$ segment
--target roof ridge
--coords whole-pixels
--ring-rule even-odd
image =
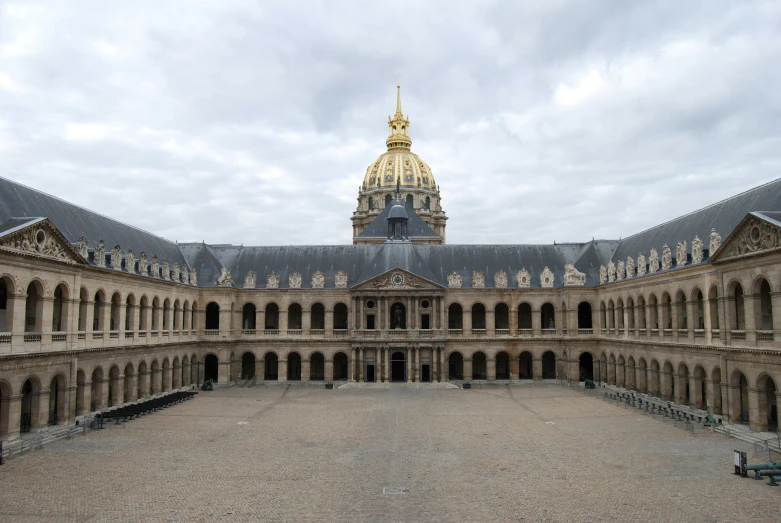
[[[82,210],[96,215],[100,217],[120,224],[130,228],[156,237],[178,247],[179,243],[176,241],[170,240],[164,237],[141,228],[110,217],[59,197],[37,189],[11,179],[1,176],[0,179],[1,179],[29,190],[38,193]]]

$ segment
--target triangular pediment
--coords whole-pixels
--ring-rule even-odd
[[[419,290],[428,289],[439,290],[443,287],[410,272],[400,268],[395,268],[374,277],[354,287],[357,290]]]
[[[781,251],[781,221],[777,220],[781,217],[781,213],[774,212],[770,213],[753,212],[746,215],[720,247],[711,255],[710,262],[715,263],[725,262],[752,256],[774,252]]]
[[[87,264],[79,253],[47,218],[13,218],[0,226],[0,250],[72,264]]]

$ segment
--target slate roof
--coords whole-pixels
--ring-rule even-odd
[[[405,206],[408,216],[407,228],[408,238],[441,238],[430,226],[426,224],[414,210],[405,204]],[[386,238],[388,230],[387,221],[388,216],[393,206],[388,204],[375,218],[357,237],[360,238]]]
[[[334,246],[266,246],[250,247],[226,245],[179,244],[190,265],[198,270],[200,286],[214,286],[222,267],[231,269],[234,287],[242,288],[245,276],[251,269],[257,277],[257,288],[265,288],[267,275],[274,271],[280,278],[280,288],[288,288],[288,276],[294,272],[302,274],[303,288],[311,288],[311,277],[314,272],[322,271],[326,278],[326,288],[333,288],[335,274],[340,270],[348,273],[348,286],[353,287],[393,269],[401,268],[443,287],[448,287],[447,276],[455,271],[462,276],[463,288],[470,288],[473,271],[483,271],[487,288],[494,288],[494,274],[500,270],[507,272],[510,288],[517,287],[515,276],[523,267],[532,274],[531,288],[540,288],[539,275],[547,265],[555,276],[555,288],[562,285],[565,264],[572,263],[587,276],[586,285],[596,285],[599,281],[599,266],[607,262],[617,242],[601,241],[584,244],[531,245],[436,245],[407,243]]]
[[[628,237],[621,240],[613,256],[613,261],[624,260],[629,256],[636,258],[640,252],[648,258],[651,248],[656,248],[660,255],[665,244],[669,245],[674,258],[676,251],[676,246],[679,241],[687,240],[687,252],[691,253],[692,241],[696,234],[703,242],[704,250],[708,250],[711,229],[715,228],[724,241],[747,214],[753,211],[771,211],[765,214],[778,215],[772,211],[781,211],[781,178],[722,201]]]
[[[0,177],[0,223],[15,219],[22,219],[36,217],[46,217],[51,221],[70,243],[75,244],[81,236],[85,236],[92,250],[100,239],[104,240],[107,253],[115,245],[119,245],[123,253],[132,248],[137,257],[142,250],[147,253],[150,260],[153,255],[157,255],[161,262],[167,259],[171,264],[176,263],[182,264],[185,260],[176,243],[129,225],[120,222],[10,180]]]

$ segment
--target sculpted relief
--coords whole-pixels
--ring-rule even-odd
[[[676,246],[676,267],[681,267],[686,265],[688,261],[687,259],[688,255],[687,248],[687,243],[685,240],[682,242],[678,242]]]
[[[480,271],[474,271],[472,278],[472,288],[485,288],[485,279],[483,273]]]
[[[301,288],[302,282],[302,278],[301,274],[297,272],[294,272],[289,275],[288,282],[290,288]]]
[[[245,277],[244,282],[244,288],[247,288],[252,289],[256,287],[256,276],[254,272],[249,270]]]
[[[612,282],[616,280],[616,268],[614,263],[613,262],[609,262],[607,270],[608,272],[608,282]]]
[[[228,269],[222,266],[220,276],[217,278],[216,283],[217,286],[232,286],[233,282],[232,281],[231,269]]]
[[[669,270],[672,266],[672,256],[670,247],[665,243],[662,250],[662,255],[661,264],[663,270]]]
[[[516,278],[517,284],[519,288],[529,288],[531,283],[531,276],[529,272],[524,268],[516,274]]]
[[[280,279],[278,275],[273,271],[271,273],[267,275],[267,279],[266,286],[268,288],[273,288],[275,289],[279,287]]]
[[[701,263],[703,260],[703,242],[696,235],[692,242],[692,263],[695,264]]]
[[[507,273],[502,270],[500,270],[495,273],[494,278],[494,284],[496,288],[506,288],[508,283]]]
[[[646,274],[646,259],[644,255],[639,253],[637,261],[637,276],[641,276]]]
[[[143,275],[147,275],[148,273],[148,266],[147,255],[143,250],[140,254],[138,269],[139,273]]]
[[[659,269],[659,258],[657,250],[653,247],[650,252],[649,265],[649,273],[656,273]]]
[[[449,288],[462,288],[462,279],[461,275],[454,271],[448,275],[447,279]]]
[[[608,282],[607,268],[603,265],[601,265],[600,268],[600,284],[604,284]]]
[[[775,249],[781,247],[781,228],[778,227],[758,218],[752,217],[743,227],[734,238],[728,242],[725,253],[719,258],[730,258]]]
[[[311,283],[312,288],[324,288],[325,284],[325,276],[323,272],[317,271],[312,274],[312,278]]]
[[[7,237],[0,241],[0,246],[5,248],[49,258],[53,258],[59,261],[72,263],[74,261],[68,253],[66,249],[54,235],[49,231],[42,228],[34,229],[34,228],[21,231]]]
[[[575,268],[573,264],[566,264],[565,266],[564,283],[563,281],[564,286],[581,286],[585,285],[586,279],[586,275]]]
[[[335,288],[346,288],[348,284],[348,274],[344,271],[341,270],[336,273],[334,280]]]
[[[554,276],[551,270],[546,266],[543,270],[540,276],[540,281],[541,287],[546,288],[552,288],[554,285]]]
[[[631,257],[627,257],[626,264],[626,276],[629,280],[629,278],[633,278],[635,274],[635,266],[633,258],[630,256]]]
[[[619,260],[617,264],[616,275],[616,279],[619,280],[623,280],[625,276],[625,267],[624,262],[623,260]]]

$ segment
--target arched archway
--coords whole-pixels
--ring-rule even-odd
[[[256,359],[254,353],[247,351],[242,356],[241,379],[246,380],[253,379],[255,376],[255,371]]]
[[[268,352],[264,357],[264,381],[274,381],[278,380],[278,356],[272,352]]]
[[[2,276],[0,279],[0,332],[9,332],[13,330],[13,324],[12,309],[9,305],[8,300],[11,294],[11,289],[15,290],[15,283],[7,276]]]
[[[579,359],[579,377],[580,381],[591,380],[593,381],[594,377],[593,358],[592,354],[589,352],[581,352]]]
[[[691,393],[689,385],[689,369],[685,362],[681,362],[678,367],[677,377],[676,378],[678,382],[677,388],[678,394],[675,400],[678,403],[685,405],[691,405]]]
[[[407,374],[406,373],[406,354],[402,351],[396,351],[391,354],[391,371],[390,382],[402,382],[406,381]]]
[[[301,381],[301,371],[302,367],[301,362],[301,356],[297,352],[293,352],[288,355],[287,360],[287,377],[288,381]]]
[[[647,364],[646,359],[642,357],[638,360],[636,372],[637,376],[636,381],[638,391],[644,393],[648,393],[647,374]]]
[[[778,417],[776,395],[777,390],[775,382],[768,374],[761,374],[757,381],[757,388],[759,404],[759,409],[757,423],[757,429],[764,431],[775,431],[778,426]]]
[[[755,283],[754,290],[754,307],[755,327],[757,331],[757,337],[758,341],[768,341],[772,340],[773,320],[773,316],[770,285],[765,278],[761,278]],[[764,417],[759,418],[764,420]]]
[[[555,354],[551,351],[546,351],[542,356],[542,379],[556,379],[556,358]]]
[[[463,356],[458,352],[452,352],[448,358],[448,379],[462,380],[464,379],[463,368]]]
[[[57,374],[51,380],[49,389],[49,408],[48,425],[54,425],[65,422],[67,418],[67,414],[66,407],[67,399],[66,395],[67,391],[65,377],[61,374]]]
[[[122,388],[120,382],[121,378],[119,369],[117,365],[113,365],[109,371],[108,390],[108,406],[112,407],[120,405],[123,394]]]
[[[748,382],[746,376],[739,370],[735,370],[732,375],[730,382],[731,394],[731,403],[730,416],[732,420],[746,423],[750,422],[749,402],[748,391]]]
[[[128,363],[124,370],[123,403],[127,403],[134,400],[137,389],[134,385],[133,376],[134,378],[134,369],[132,364]]]
[[[270,303],[266,305],[265,312],[265,325],[264,327],[266,331],[275,331],[279,329],[279,307],[274,303]]]
[[[98,367],[93,370],[91,376],[90,405],[89,407],[90,411],[95,411],[103,408],[103,394],[104,386],[103,382],[104,376],[102,368]]]
[[[519,356],[519,379],[524,380],[529,380],[533,379],[533,357],[531,353],[527,351],[523,351]]]
[[[309,377],[310,381],[321,381],[325,379],[325,360],[323,354],[316,352],[311,355],[310,361],[310,375]]]
[[[473,330],[481,331],[486,329],[486,310],[484,305],[480,303],[475,303],[472,307],[472,324],[471,326]]]
[[[242,330],[256,330],[256,306],[252,303],[246,303],[242,309]]]
[[[518,308],[518,328],[521,330],[532,330],[532,309],[530,303],[521,303]]]
[[[343,303],[338,303],[334,305],[333,320],[333,328],[335,331],[346,330],[348,329],[348,310],[347,306]]]
[[[325,310],[324,306],[320,303],[314,303],[311,308],[310,316],[311,330],[325,330]]]
[[[219,361],[218,357],[214,354],[207,354],[204,360],[204,380],[210,380],[215,383],[219,382],[218,381],[219,373]]]
[[[578,306],[578,329],[593,329],[592,316],[592,311],[591,304],[587,302],[581,302]],[[593,377],[593,372],[591,373],[592,377]]]
[[[509,329],[509,309],[506,303],[500,303],[496,305],[494,314],[495,316],[495,328],[497,331]]]
[[[84,405],[86,386],[86,375],[83,369],[78,369],[77,373],[76,382],[76,396],[75,415],[78,416],[85,414],[85,405]]]
[[[136,395],[137,399],[143,399],[149,396],[149,375],[147,365],[145,361],[141,361],[138,366],[138,376],[137,391]]]
[[[504,351],[500,351],[496,356],[495,364],[496,366],[496,379],[501,380],[510,380],[510,370],[509,357],[508,353]]]
[[[472,356],[472,374],[471,378],[475,380],[485,380],[487,376],[486,355],[480,351],[476,351]]]
[[[292,303],[288,308],[288,330],[295,331],[302,329],[302,307],[297,303]]]
[[[34,427],[38,427],[39,413],[39,402],[37,400],[41,391],[40,383],[36,377],[30,377],[24,383],[21,390],[21,405],[20,428],[20,433],[27,433]]]
[[[461,305],[457,303],[452,303],[448,308],[448,329],[453,330],[459,330],[463,329],[463,310]]]
[[[25,305],[25,310],[24,327],[25,332],[42,333],[42,328],[43,305],[44,303],[43,298],[44,292],[40,281],[34,280],[27,286],[27,295]]]
[[[220,330],[220,309],[219,305],[215,302],[209,302],[206,307],[205,320],[205,330]]]
[[[343,352],[339,352],[334,355],[333,364],[333,380],[344,380],[348,379],[348,358]]]
[[[65,284],[59,283],[54,292],[52,327],[52,332],[62,332],[68,330],[68,311],[67,302],[69,297],[67,288]]]
[[[733,282],[729,288],[729,311],[731,326],[730,324],[731,331],[743,331],[745,327],[744,296],[743,290],[741,284],[737,282]]]
[[[541,326],[543,330],[552,330],[556,328],[555,323],[555,312],[554,307],[551,303],[546,303],[542,305],[541,312]]]

